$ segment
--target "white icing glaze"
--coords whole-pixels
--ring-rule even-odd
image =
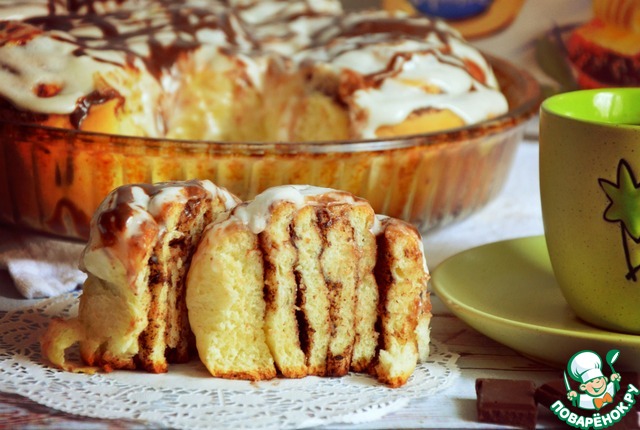
[[[189,197],[188,187],[198,186],[210,194],[213,201],[221,200],[227,210],[233,209],[239,200],[225,189],[216,186],[208,180],[155,184],[150,196],[143,187],[135,185],[125,186],[115,190],[107,196],[100,205],[95,214],[91,226],[90,240],[83,253],[81,260],[82,268],[96,274],[103,274],[103,276],[114,276],[114,271],[121,273],[117,276],[134,276],[138,264],[131,259],[141,258],[141,240],[148,233],[149,229],[155,229],[158,234],[167,230],[165,215],[169,205],[184,203]],[[98,224],[100,216],[110,216],[109,212],[114,210],[119,205],[125,205],[127,210],[123,230],[112,233],[117,235],[118,239],[112,243],[105,243]],[[124,192],[126,197],[123,202],[119,200]]]
[[[332,69],[337,75],[343,71],[355,71],[364,76],[384,74],[380,86],[366,86],[355,91],[350,99],[353,109],[352,116],[361,136],[365,138],[375,138],[377,130],[382,126],[399,124],[415,111],[430,109],[449,109],[457,115],[468,125],[508,112],[507,100],[498,88],[496,79],[485,59],[477,50],[460,38],[459,33],[439,21],[431,21],[426,18],[406,18],[406,25],[433,26],[440,33],[430,32],[424,37],[398,37],[385,33],[341,36],[339,27],[330,27],[321,38],[325,43],[320,47],[298,53],[295,58],[298,63],[316,62]],[[381,26],[389,16],[381,12],[365,12],[346,16],[342,22],[342,27],[351,28],[364,21],[379,20]],[[472,61],[484,75],[484,82],[477,81],[467,69],[465,61]]]
[[[235,208],[233,212],[233,216],[249,227],[254,234],[258,234],[264,230],[270,218],[271,208],[276,202],[285,201],[293,203],[298,209],[308,202],[310,198],[327,193],[335,192],[335,190],[331,189],[306,185],[285,185],[270,188],[258,195],[250,202],[242,204]]]
[[[117,282],[123,279],[131,279],[138,273],[136,269],[137,259],[142,257],[134,251],[137,242],[136,238],[144,228],[155,226],[155,221],[147,209],[149,197],[140,187],[132,187],[132,194],[133,198],[129,206],[132,214],[127,218],[122,238],[111,246],[105,246],[102,240],[102,236],[99,232],[97,222],[100,215],[115,208],[117,204],[117,193],[113,192],[104,199],[95,213],[91,225],[92,232],[88,243],[82,253],[80,260],[80,269],[108,282]]]
[[[8,44],[3,47],[0,52],[0,90],[1,95],[13,101],[18,107],[31,111],[49,113],[68,113],[73,111],[76,107],[78,99],[90,93],[95,90],[94,74],[98,72],[107,73],[111,70],[115,70],[115,66],[98,63],[87,56],[77,56],[71,55],[76,46],[45,36],[39,36],[24,44]],[[60,91],[55,95],[48,97],[38,96],[35,92],[39,85],[55,85],[60,87]],[[20,70],[18,75],[13,70]]]
[[[508,107],[503,95],[497,91],[485,89],[471,92],[445,93],[430,93],[416,86],[406,85],[394,80],[386,80],[379,90],[358,90],[354,95],[356,105],[368,113],[367,121],[362,128],[362,136],[366,138],[376,138],[376,132],[380,126],[401,123],[414,111],[427,108],[432,108],[441,110],[448,109],[454,112],[468,124],[478,122],[507,111]]]
[[[126,100],[142,100],[132,110],[140,113],[133,120],[137,128],[149,136],[163,136],[165,122],[154,107],[170,105],[158,99],[164,92],[168,101],[179,89],[179,75],[171,65],[159,69],[160,76],[142,73],[137,92],[119,72],[127,68],[142,70],[147,67],[157,47],[187,46],[197,67],[210,67],[224,73],[242,63],[244,71],[238,74],[261,92],[272,58],[264,53],[268,51],[291,57],[295,64],[315,67],[321,74],[330,69],[338,82],[340,74],[346,71],[357,72],[364,80],[377,76],[375,85],[369,83],[347,95],[343,102],[349,106],[355,135],[374,139],[380,126],[399,124],[415,111],[430,109],[449,109],[467,123],[474,123],[507,112],[507,101],[497,87],[497,81],[483,56],[443,22],[376,11],[344,14],[338,0],[230,0],[226,3],[214,0],[185,0],[179,4],[149,0],[88,2],[101,14],[119,8],[125,13],[103,15],[104,25],[73,17],[69,33],[53,30],[35,36],[23,43],[0,43],[0,95],[26,111],[67,115],[76,109],[79,101],[96,90],[97,78],[111,86]],[[0,19],[9,17],[22,19],[47,13],[49,2],[45,0],[22,2],[0,0]],[[57,85],[61,90],[53,95],[34,92],[40,84]],[[481,83],[470,74],[465,62],[471,62],[485,75]],[[57,14],[64,14],[66,1],[54,0],[51,4]],[[114,39],[105,36],[105,26],[116,29],[119,36]],[[190,25],[186,28],[176,27],[177,17],[184,18]],[[358,30],[358,25],[377,26],[372,33]],[[214,120],[209,126],[215,136],[217,125]],[[390,19],[395,27],[390,30],[384,27]]]
[[[419,240],[418,243],[419,248],[422,255],[423,267],[424,272],[429,275],[429,272],[426,255],[423,242],[422,240]],[[420,239],[422,239],[421,236]]]
[[[166,210],[165,206],[177,203],[182,203],[186,201],[188,197],[185,195],[184,188],[178,184],[163,187],[160,191],[152,196],[148,203],[147,208],[148,212],[156,219],[162,219],[162,213]]]
[[[208,180],[199,181],[200,185],[208,191],[212,196],[220,199],[225,206],[225,210],[229,211],[238,205],[239,199],[232,194],[224,188],[217,186]]]
[[[376,214],[374,221],[374,223],[371,228],[371,230],[372,234],[376,236],[380,234],[384,231],[384,227],[385,223],[390,217],[382,214]]]
[[[46,3],[41,1],[40,2],[34,1],[25,1],[19,4],[15,4],[15,1],[2,1],[0,4],[0,20],[22,20],[30,17],[44,15],[48,14],[48,9]]]

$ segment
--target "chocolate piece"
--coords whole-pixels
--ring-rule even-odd
[[[552,404],[559,400],[575,413],[578,408],[572,406],[567,397],[567,392],[562,377],[548,382],[537,388],[534,395],[535,401],[545,408],[550,408]]]
[[[537,418],[537,406],[534,399],[535,387],[534,382],[527,380],[515,380],[482,378],[476,380],[477,408],[478,420],[482,422],[516,426],[535,430]]]

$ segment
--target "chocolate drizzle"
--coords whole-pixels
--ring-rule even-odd
[[[158,0],[149,4],[150,11],[146,12],[124,9],[100,14],[95,12],[94,1],[69,1],[67,6],[69,13],[63,14],[51,13],[46,16],[39,16],[26,19],[25,22],[46,31],[58,31],[68,33],[72,37],[61,39],[78,47],[73,54],[77,56],[88,55],[99,61],[104,61],[100,51],[114,51],[123,53],[125,57],[132,56],[141,59],[149,70],[157,79],[161,78],[162,72],[170,69],[180,55],[203,46],[198,37],[198,32],[204,29],[223,31],[230,47],[236,44],[237,36],[227,14],[217,11],[215,7],[207,8],[186,5],[182,2],[173,2],[166,0]],[[135,51],[133,46],[142,42],[147,45],[148,56]],[[85,35],[86,30],[97,29],[101,35]],[[160,36],[173,38],[171,42],[163,43]],[[84,9],[88,13],[78,13]]]
[[[106,209],[101,210],[96,220],[97,228],[104,246],[112,246],[117,242],[118,238],[127,228],[127,223],[134,214],[136,205],[143,211],[148,211],[145,203],[144,208],[134,193],[134,189],[138,189],[147,196],[150,200],[169,188],[179,188],[182,195],[190,201],[185,204],[184,212],[187,218],[192,217],[194,209],[190,206],[195,202],[205,198],[209,193],[201,181],[194,180],[179,182],[163,182],[151,184],[144,183],[122,186],[113,191],[103,204],[107,205]]]
[[[160,82],[164,75],[168,74],[180,56],[203,46],[200,31],[205,30],[222,31],[225,40],[217,43],[228,52],[235,50],[244,40],[251,50],[255,43],[247,34],[237,35],[238,31],[243,31],[239,25],[234,25],[233,20],[238,18],[230,15],[223,3],[212,1],[204,7],[199,3],[184,1],[176,2],[168,0],[141,1],[107,0],[48,0],[48,15],[33,16],[24,20],[27,25],[14,23],[1,23],[4,39],[1,43],[27,43],[33,37],[44,32],[57,41],[76,45],[71,54],[77,57],[88,56],[96,61],[123,67],[137,67],[137,61],[141,60],[146,69]],[[113,91],[102,95],[97,91],[80,99],[76,109],[71,115],[71,124],[78,129],[91,107],[116,97]],[[6,71],[10,69],[8,65],[2,65]],[[15,74],[20,74],[18,70],[9,70]]]
[[[208,0],[48,0],[48,13],[25,19],[15,37],[0,25],[0,47],[5,43],[24,44],[41,35],[65,44],[61,49],[82,60],[71,62],[77,73],[88,63],[99,74],[109,75],[114,66],[153,76],[158,81],[160,94],[174,94],[182,79],[183,66],[180,59],[194,59],[197,68],[206,67],[201,61],[215,60],[216,55],[227,57],[244,69],[238,72],[239,80],[257,88],[264,84],[263,59],[268,58],[288,72],[301,72],[314,89],[332,97],[349,111],[353,129],[363,137],[374,137],[381,118],[390,117],[378,107],[387,105],[378,99],[354,100],[353,94],[359,89],[376,90],[385,98],[388,92],[381,89],[386,82],[396,80],[396,84],[422,89],[424,94],[446,93],[452,87],[470,92],[486,87],[495,92],[488,66],[476,61],[480,54],[467,48],[460,36],[442,23],[422,17],[395,17],[381,11],[341,14],[337,0],[311,1],[264,0],[260,1]],[[43,96],[49,98],[45,112],[69,115],[71,125],[79,129],[92,107],[118,97],[124,105],[129,86],[117,87],[124,94],[105,93],[91,81],[91,75],[81,75],[86,79],[73,90],[60,93],[68,97],[53,98],[50,85],[35,89],[36,97],[7,96],[21,109],[39,111]],[[469,91],[465,76],[445,85],[433,84],[428,75],[405,79],[405,64],[413,60],[424,63],[423,57],[435,58],[443,67],[436,75],[452,67],[462,70],[473,82]],[[469,121],[495,114],[486,104],[468,103],[470,111],[464,118]],[[0,73],[30,76],[17,62],[3,64],[0,59]],[[414,111],[433,106],[421,93],[416,99]],[[26,88],[33,86],[33,78],[23,79]],[[167,114],[163,112],[158,123],[165,121]],[[348,56],[352,51],[361,51],[361,55]],[[85,63],[81,57],[89,57],[92,61]],[[102,68],[100,63],[108,64],[112,68]],[[189,55],[197,51],[204,56]],[[85,95],[75,99],[77,93]]]
[[[122,99],[115,91],[111,91],[101,92],[95,91],[82,98],[78,101],[76,109],[70,114],[70,121],[73,127],[79,130],[89,111],[92,106],[104,103],[115,98],[120,98],[120,104],[124,103]]]

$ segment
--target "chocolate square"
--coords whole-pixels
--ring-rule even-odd
[[[515,426],[531,429],[535,429],[537,418],[537,405],[534,398],[535,388],[533,381],[525,380],[516,380],[481,378],[476,380],[477,407],[478,419],[481,422]]]

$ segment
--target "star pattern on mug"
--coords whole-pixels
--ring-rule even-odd
[[[622,240],[628,271],[626,278],[633,281],[637,281],[637,272],[640,268],[640,248],[629,246],[629,238],[636,246],[640,241],[640,186],[628,161],[622,159],[618,162],[616,183],[600,177],[598,181],[610,202],[603,214],[604,221],[621,224]]]

